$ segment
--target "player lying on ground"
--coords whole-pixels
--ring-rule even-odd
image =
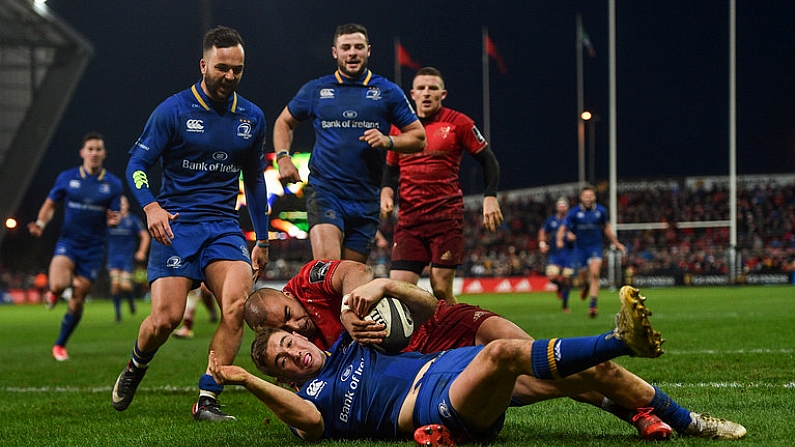
[[[538,386],[541,393],[550,393],[536,400],[593,391],[597,391],[630,408],[648,407],[673,425],[680,434],[700,437],[730,439],[745,436],[745,429],[738,424],[688,411],[680,406],[663,392],[608,360],[617,355],[635,354],[640,356],[655,357],[661,354],[662,339],[651,328],[646,317],[649,313],[642,303],[643,299],[635,288],[625,287],[621,289],[622,310],[617,319],[617,329],[602,336],[568,340],[564,343],[544,341],[535,343],[528,337],[523,340],[511,339],[493,341],[484,352],[502,354],[509,348],[520,363],[511,369],[511,374],[518,372],[509,382],[511,390],[504,403],[506,407],[521,387],[517,382],[530,379],[527,389],[531,394],[537,391],[533,386]],[[341,356],[337,350],[349,345],[348,351],[361,349],[347,333],[331,350],[331,354],[325,353],[296,332],[279,332],[279,337],[267,339],[273,329],[262,329],[252,347],[252,356],[258,369],[269,375],[302,383],[314,378],[322,368],[324,376],[332,366],[325,366],[326,361],[336,364]],[[364,426],[345,424],[341,427],[332,426],[318,432],[308,430],[293,419],[281,419],[312,437],[322,434],[329,437],[390,437],[410,433],[410,425],[385,426],[392,415],[395,424],[398,414],[385,413],[384,420],[364,420]],[[221,379],[244,385],[268,405],[280,417],[284,414],[274,409],[287,402],[270,399],[283,395],[239,369],[234,369]],[[518,357],[517,346],[534,347],[539,357],[554,345],[554,350],[561,349],[561,359],[533,359],[533,362],[552,361],[553,365],[541,366],[533,364],[534,372],[526,372],[529,365],[524,357]],[[429,361],[440,354],[421,355],[408,353],[408,364],[397,367],[398,371],[413,371],[418,374],[403,377],[407,391],[413,379],[419,378],[424,371],[412,370],[413,361],[419,358]],[[319,387],[336,387],[333,381],[318,382],[314,380],[305,385],[300,395],[314,398],[319,396]],[[361,377],[356,377],[357,386],[372,387],[371,392],[376,393],[378,385],[363,381],[372,370],[382,367],[377,364],[362,364]],[[579,377],[572,377],[579,372],[604,368],[606,372],[625,371],[622,375],[633,379],[630,383],[620,382],[615,374],[583,374]],[[632,351],[611,351],[606,355],[602,348],[614,343],[617,339],[624,340],[632,347]],[[353,414],[358,410],[365,416],[370,405],[388,405],[381,402],[356,402],[347,412]],[[476,367],[485,369],[483,362],[499,369],[503,359],[488,357]],[[365,349],[359,354],[374,362],[379,359]],[[466,391],[472,383],[468,378],[461,387]],[[354,373],[360,369],[357,361],[348,373]],[[407,394],[396,398],[416,398],[416,393]],[[438,421],[420,418],[421,425]],[[488,385],[492,377],[484,377],[481,385]],[[642,397],[647,386],[651,392],[647,398]],[[344,377],[348,379],[350,375],[336,376],[331,372],[329,377]],[[495,376],[505,379],[504,370]],[[390,388],[399,389],[398,384],[390,384]],[[456,431],[456,426],[441,421]],[[322,406],[330,403],[324,402],[314,404]],[[453,398],[453,408],[459,410]],[[351,307],[356,309],[357,303],[351,303]],[[474,422],[478,427],[479,415]],[[290,405],[300,405],[290,400]],[[328,423],[338,424],[336,419]],[[626,348],[625,342],[618,345]],[[225,375],[223,371],[214,374]]]

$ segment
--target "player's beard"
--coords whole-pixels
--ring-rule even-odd
[[[217,79],[213,79],[205,75],[204,82],[210,97],[213,101],[220,102],[226,102],[234,92],[239,81],[238,79],[231,81],[227,81],[222,77]]]
[[[351,79],[356,79],[362,76],[365,72],[367,68],[367,59],[365,58],[360,61],[359,69],[355,72],[348,69],[345,61],[338,61],[338,68],[341,73],[345,76]]]

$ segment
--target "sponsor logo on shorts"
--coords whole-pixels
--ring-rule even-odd
[[[442,418],[446,419],[450,419],[451,416],[447,402],[444,400],[438,404],[438,411]]]
[[[475,311],[473,315],[473,321],[477,321],[487,313],[483,311]]]
[[[171,268],[177,269],[182,267],[182,259],[178,256],[171,256],[166,262],[166,267]]]
[[[239,250],[240,248],[241,253],[245,258],[250,260],[250,255],[248,249],[246,245],[239,245]]]
[[[195,119],[190,119],[186,121],[186,128],[187,132],[191,132],[202,133],[204,132],[204,125],[203,120]]]

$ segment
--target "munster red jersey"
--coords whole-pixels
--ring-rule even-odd
[[[399,154],[393,151],[387,152],[387,164],[399,166],[400,172],[398,218],[402,226],[443,219],[463,219],[463,194],[460,186],[459,171],[464,150],[474,155],[484,149],[488,144],[472,120],[464,114],[442,106],[435,115],[429,118],[421,118],[426,134],[426,146],[423,151],[411,154]]]
[[[344,330],[340,320],[340,315],[342,300],[342,295],[333,288],[332,278],[336,269],[342,261],[317,261],[307,262],[302,268],[283,288],[283,292],[289,292],[300,301],[317,328],[316,336],[311,342],[322,349],[327,350],[334,344]]]

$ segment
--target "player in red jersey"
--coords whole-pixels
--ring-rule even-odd
[[[412,154],[399,154],[393,151],[388,152],[381,193],[381,205],[382,217],[387,217],[393,212],[395,191],[399,190],[398,222],[395,229],[390,278],[397,279],[416,284],[425,267],[430,264],[430,281],[434,296],[453,305],[457,301],[453,291],[453,280],[457,267],[463,262],[464,250],[463,226],[464,214],[463,196],[459,180],[459,169],[464,152],[471,154],[482,165],[485,185],[483,207],[483,222],[486,229],[493,232],[503,223],[503,217],[496,196],[500,173],[498,161],[472,120],[464,114],[442,106],[442,101],[447,94],[441,72],[432,66],[419,69],[414,79],[411,93],[416,109],[425,129],[427,145],[423,151]]]
[[[361,343],[379,343],[384,336],[383,326],[364,321],[357,315],[365,315],[370,306],[383,296],[394,296],[408,305],[417,320],[426,322],[417,328],[406,351],[429,353],[460,347],[486,344],[497,339],[533,339],[527,333],[510,321],[480,307],[462,303],[451,306],[443,300],[437,300],[435,309],[429,309],[426,304],[433,299],[428,292],[408,283],[385,278],[374,279],[370,267],[354,261],[329,261],[317,260],[308,262],[281,290],[262,288],[250,295],[245,304],[244,320],[256,333],[271,326],[304,336],[321,349],[328,350],[343,331],[347,330],[355,340]],[[654,398],[661,391],[613,362],[605,362],[562,381],[545,381],[526,376],[518,381],[514,390],[514,404],[525,405],[552,398],[569,396],[607,410],[636,426],[643,439],[666,439],[671,436],[672,428],[652,413],[638,411]],[[341,310],[346,296],[354,312]],[[617,405],[612,399],[617,399],[622,406]]]

